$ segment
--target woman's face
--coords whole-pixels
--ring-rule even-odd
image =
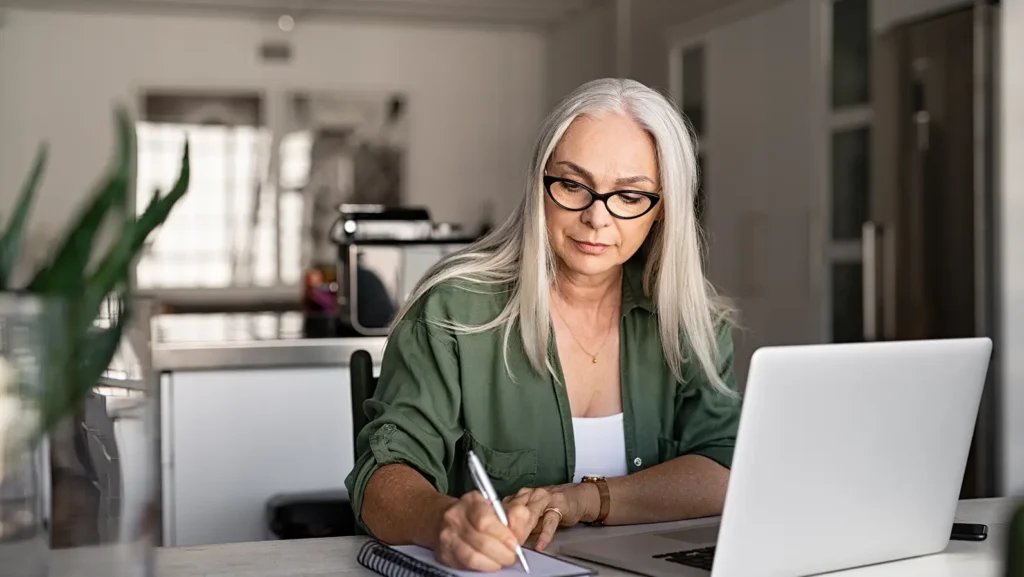
[[[655,193],[659,191],[657,155],[653,140],[645,130],[631,118],[616,114],[606,114],[599,117],[581,116],[572,122],[555,149],[546,167],[546,175],[566,179],[586,186],[600,194],[623,190]],[[549,194],[545,192],[545,211],[549,240],[556,255],[563,266],[573,273],[588,276],[602,275],[625,263],[642,245],[662,207],[660,201],[653,209],[638,218],[624,219],[612,216],[604,202],[596,201],[586,210],[571,211],[555,203]],[[628,195],[610,203],[617,214],[625,215],[636,206],[649,202],[638,195]],[[588,198],[588,192],[571,184],[560,184],[562,193]]]

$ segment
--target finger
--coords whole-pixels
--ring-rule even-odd
[[[549,511],[544,514],[541,523],[542,528],[536,542],[536,547],[537,551],[542,551],[550,544],[558,527],[561,517],[556,511]]]
[[[462,496],[461,500],[465,501],[467,504],[486,503],[488,502],[487,498],[478,490],[474,490],[467,493]]]
[[[528,507],[521,504],[517,504],[508,506],[506,513],[509,523],[509,527],[520,544],[525,543],[526,539],[532,534],[537,524],[537,521]]]
[[[515,548],[517,543],[509,530],[501,525],[508,537],[500,537],[493,534],[477,531],[470,528],[460,535],[462,541],[471,547],[489,561],[498,564],[498,568],[509,566],[515,563],[517,559]]]
[[[503,566],[499,562],[485,555],[465,541],[460,539],[456,539],[444,550],[443,555],[439,555],[439,561],[455,569],[488,572],[499,571]]]
[[[544,510],[555,505],[552,504],[554,496],[550,491],[539,489],[531,494],[529,500],[526,505],[530,511],[531,515],[531,524],[534,528],[539,525],[544,515]]]
[[[467,514],[469,524],[473,530],[480,533],[489,535],[513,549],[519,542],[516,535],[509,526],[507,526],[501,521],[489,502],[483,501],[484,502],[474,504]]]
[[[467,505],[465,513],[467,519],[473,527],[480,531],[486,531],[489,526],[493,524],[501,524],[500,519],[489,501],[485,500],[479,500],[471,503]]]
[[[529,502],[529,500],[535,492],[534,490],[526,488],[522,488],[513,495],[508,496],[503,499],[503,503],[507,505],[517,505],[515,504],[523,505]]]

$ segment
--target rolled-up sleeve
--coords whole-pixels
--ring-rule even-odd
[[[455,340],[452,336],[421,319],[411,318],[400,322],[392,330],[383,358],[381,373],[375,393],[363,408],[356,407],[352,410],[366,410],[369,422],[357,436],[355,466],[345,482],[358,523],[366,529],[362,521],[362,507],[367,485],[374,472],[385,465],[399,463],[409,465],[418,471],[443,494],[448,490],[448,471],[453,461],[456,444],[462,434],[458,426],[461,400],[459,370]]]
[[[699,376],[688,380],[677,398],[675,419],[676,435],[680,455],[700,455],[710,459],[727,468],[731,467],[741,408],[741,401],[738,396],[730,397],[711,389],[706,376],[698,372]],[[719,361],[717,374],[728,388],[737,391],[734,369],[734,348],[731,325],[724,325],[718,332]]]

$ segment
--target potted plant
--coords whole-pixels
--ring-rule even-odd
[[[51,541],[47,500],[58,502],[64,494],[50,489],[50,462],[60,453],[83,466],[83,486],[98,485],[95,467],[95,433],[88,420],[91,399],[133,319],[131,270],[152,231],[161,225],[188,188],[190,171],[188,145],[184,146],[180,171],[174,187],[165,194],[156,191],[143,212],[137,215],[130,201],[135,155],[134,125],[125,110],[119,108],[116,115],[117,152],[114,161],[66,230],[57,247],[23,286],[13,286],[14,270],[18,266],[32,207],[47,165],[47,147],[42,145],[10,216],[0,230],[0,577],[46,575]],[[71,509],[68,518],[87,527],[98,523],[95,500],[80,499],[73,493],[61,505]],[[113,519],[122,532],[114,541],[146,542],[146,523],[128,519]],[[99,238],[105,227],[115,227],[115,239],[100,254]],[[115,310],[107,327],[96,322],[102,308],[110,306]],[[66,445],[54,438],[62,426],[68,432]]]

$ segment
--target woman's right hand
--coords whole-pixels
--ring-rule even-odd
[[[524,542],[529,535],[532,528],[530,511],[525,506],[515,505],[507,508],[506,515],[509,521],[509,528],[503,524],[486,498],[479,491],[471,491],[447,508],[441,515],[435,555],[438,561],[455,569],[491,572],[513,565],[518,562],[515,550],[516,546]]]

